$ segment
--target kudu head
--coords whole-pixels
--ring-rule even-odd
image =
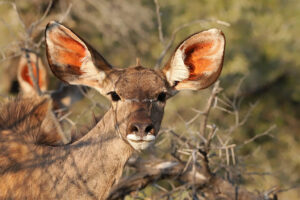
[[[225,39],[223,33],[216,29],[212,29],[195,34],[189,37],[178,46],[167,64],[161,70],[157,70],[136,66],[124,69],[118,68],[114,68],[95,50],[86,42],[69,29],[62,25],[56,22],[51,22],[47,25],[46,32],[46,44],[48,61],[52,71],[59,79],[70,84],[80,85],[84,85],[92,87],[111,100],[114,114],[114,119],[107,123],[112,123],[120,137],[137,150],[145,149],[154,141],[159,130],[163,115],[166,100],[174,95],[179,91],[184,89],[197,90],[205,88],[214,83],[219,76],[222,68],[225,44]]]

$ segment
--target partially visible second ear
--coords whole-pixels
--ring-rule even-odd
[[[225,39],[224,34],[219,30],[215,29],[211,29],[193,35],[189,37],[180,44],[175,51],[167,64],[163,69],[163,71],[170,85],[176,90],[188,89],[193,90],[197,90],[205,88],[209,86],[215,82],[221,73],[223,62],[225,47]]]
[[[48,82],[47,81],[47,73],[45,68],[41,60],[36,54],[32,53],[27,53],[27,55],[24,53],[21,57],[19,63],[18,70],[18,74],[17,76],[20,87],[22,93],[26,95],[31,95],[37,93],[36,89],[34,85],[34,81],[30,75],[29,70],[30,72],[30,67],[32,67],[32,72],[35,79],[41,91],[46,91]]]

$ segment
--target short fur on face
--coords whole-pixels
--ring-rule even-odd
[[[118,124],[120,132],[123,138],[127,138],[130,144],[137,149],[143,149],[149,146],[154,141],[160,126],[164,111],[165,101],[159,101],[158,96],[162,93],[168,94],[168,90],[171,89],[160,71],[149,69],[140,66],[128,68],[122,71],[115,83],[114,91],[120,96],[120,100],[112,103],[112,106],[116,113],[116,123]],[[133,134],[128,130],[131,124],[140,124],[145,122],[153,125],[153,132],[148,134],[140,135]]]
[[[135,149],[143,149],[153,142],[161,124],[166,99],[177,93],[179,90],[186,89],[198,90],[209,86],[214,83],[219,76],[222,68],[225,45],[225,38],[222,32],[216,29],[212,29],[194,34],[182,42],[177,48],[164,68],[160,70],[154,70],[139,66],[132,67],[124,69],[114,68],[98,53],[86,42],[69,29],[62,25],[56,22],[50,22],[47,27],[46,32],[47,56],[52,71],[61,80],[71,84],[80,84],[93,87],[103,95],[107,96],[112,102],[112,108],[115,114],[114,124],[117,133]]]

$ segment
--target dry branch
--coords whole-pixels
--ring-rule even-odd
[[[225,200],[239,199],[240,200],[250,200],[259,199],[264,200],[263,195],[253,193],[246,190],[242,188],[235,186],[228,182],[214,175],[212,176],[206,174],[200,166],[197,166],[196,170],[196,177],[190,165],[188,170],[184,170],[185,166],[185,163],[181,163],[177,161],[164,161],[156,159],[152,159],[147,161],[139,161],[139,163],[135,163],[139,171],[132,176],[121,179],[119,183],[113,188],[110,194],[108,199],[111,200],[123,199],[127,195],[138,190],[140,190],[151,184],[153,184],[161,180],[168,179],[179,182],[186,187],[181,189],[186,190],[193,186],[196,188],[197,194],[203,197],[208,200],[213,200],[221,198]],[[195,184],[190,184],[193,182]]]
[[[156,10],[156,17],[158,25],[158,29],[159,37],[160,42],[164,45],[164,38],[162,30],[162,25],[160,13],[160,7],[158,3],[158,0],[154,0],[154,2]]]
[[[162,188],[157,183],[162,180],[168,179],[180,183],[180,187],[175,187],[171,190],[162,189],[163,195],[168,195],[177,190],[183,190],[194,189],[198,199],[237,199],[241,200],[264,199],[273,199],[265,196],[253,193],[234,185],[227,181],[212,173],[208,154],[213,150],[226,151],[226,161],[228,166],[230,163],[230,155],[231,153],[232,163],[236,165],[236,160],[234,148],[242,145],[228,144],[229,140],[224,141],[218,136],[217,132],[218,128],[213,125],[208,134],[207,133],[209,113],[214,106],[219,109],[236,116],[236,122],[231,132],[246,122],[253,108],[251,108],[244,118],[240,121],[239,110],[239,103],[238,98],[244,94],[238,94],[242,80],[235,94],[233,102],[228,102],[217,97],[218,93],[221,91],[218,81],[214,86],[205,108],[204,111],[198,111],[196,115],[192,119],[184,123],[188,126],[201,116],[200,136],[204,143],[199,145],[199,140],[196,144],[189,138],[183,137],[171,130],[167,130],[176,138],[177,143],[188,148],[185,152],[175,148],[175,154],[170,153],[177,161],[167,161],[156,158],[146,161],[142,161],[138,160],[130,165],[136,169],[134,175],[128,177],[124,177],[113,189],[110,194],[109,199],[121,199],[132,192],[140,190],[152,184],[156,187]],[[178,32],[185,28],[195,24],[211,22],[227,26],[231,26],[226,22],[213,19],[204,20],[200,19],[183,24],[174,30],[168,42],[164,38],[158,0],[153,0],[155,4],[159,38],[164,47],[156,64],[156,68],[159,66],[172,45]],[[27,32],[27,44],[34,45],[33,49],[39,48],[44,40],[43,36],[37,44],[31,44],[32,39],[30,37],[33,31],[49,13],[52,5],[53,1],[51,0],[46,10],[41,18],[35,22],[31,24]],[[272,126],[266,131],[244,142],[242,146],[252,142],[258,138],[269,134],[274,127]],[[77,126],[79,119],[90,109],[85,109],[74,122],[68,118],[68,113],[60,119],[66,119],[73,126]],[[98,104],[91,96],[83,92],[83,96],[89,99],[91,106],[92,111]],[[31,63],[29,62],[30,69],[29,72],[36,88],[39,89],[37,81],[33,75]],[[181,151],[186,153],[189,157],[188,161],[183,161],[177,154]],[[216,101],[221,101],[228,106],[232,107],[233,111],[215,104]],[[14,3],[10,3],[17,13],[22,26],[26,30],[25,26]],[[69,3],[69,7],[59,21],[63,21],[69,13],[73,5]],[[212,141],[215,136],[221,143],[218,145],[213,144]],[[195,152],[194,160],[190,152]],[[2,51],[2,58],[6,58]],[[95,23],[100,21],[95,20]]]
[[[210,111],[214,104],[216,96],[222,89],[219,86],[219,81],[217,81],[214,85],[212,92],[208,100],[205,108],[203,112],[202,112],[203,117],[200,122],[200,134],[203,136],[205,136],[205,130],[206,132],[208,118]]]
[[[237,144],[228,144],[230,140],[223,140],[217,133],[218,129],[216,125],[207,126],[208,118],[212,108],[217,105],[217,96],[221,90],[218,81],[214,86],[204,110],[197,112],[196,116],[192,118],[192,122],[201,115],[201,127],[198,136],[203,139],[203,143],[198,142],[180,134],[171,129],[164,130],[173,135],[176,144],[185,147],[180,149],[176,146],[174,152],[170,154],[177,160],[168,161],[155,158],[145,161],[136,160],[129,166],[134,167],[135,171],[132,176],[124,177],[113,189],[110,194],[109,199],[122,199],[133,192],[138,191],[150,185],[157,185],[159,181],[166,180],[180,184],[180,186],[167,191],[162,190],[159,192],[160,198],[164,196],[170,196],[175,190],[192,191],[191,196],[201,199],[205,199],[212,200],[220,198],[225,200],[230,199],[248,200],[257,199],[266,200],[277,199],[276,195],[267,198],[264,191],[260,194],[251,192],[228,180],[223,179],[218,175],[212,172],[210,164],[209,155],[212,151],[226,151],[225,155],[226,163],[225,167],[229,170],[231,161],[233,165],[237,165],[237,159],[235,151]],[[268,130],[245,142],[247,144],[262,136],[267,135],[275,127],[271,126]],[[238,119],[238,126],[243,125],[247,120],[253,108],[252,106],[250,110],[241,123]],[[235,102],[228,100],[228,105],[235,106],[237,112],[239,107],[237,104],[238,100],[236,98]],[[186,161],[176,154],[181,154],[189,157]],[[214,143],[212,139],[216,137],[220,145]],[[237,128],[236,123],[233,127]],[[187,123],[192,123],[191,120]]]
[[[273,126],[270,126],[267,130],[260,134],[256,135],[253,137],[243,142],[244,143],[239,146],[243,146],[252,142],[259,138],[270,134],[270,132],[276,128],[276,125],[271,125]]]

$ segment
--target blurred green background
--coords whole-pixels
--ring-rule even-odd
[[[300,76],[300,0],[263,0],[259,1],[241,0],[159,0],[160,15],[162,23],[163,43],[159,39],[155,2],[147,0],[138,1],[130,0],[97,1],[93,0],[82,1],[78,0],[54,0],[50,8],[50,12],[33,31],[29,38],[25,30],[34,22],[41,18],[47,8],[49,1],[39,0],[26,1],[22,0],[15,1],[0,1],[0,94],[5,96],[10,93],[12,87],[12,81],[15,80],[17,60],[25,43],[37,51],[45,58],[44,45],[36,46],[43,34],[43,29],[49,20],[60,20],[93,45],[112,64],[119,67],[126,67],[134,65],[136,57],[141,58],[142,65],[149,68],[154,67],[161,53],[171,38],[173,32],[180,26],[188,25],[177,32],[174,42],[163,61],[164,64],[177,44],[191,34],[206,29],[215,27],[221,29],[225,34],[227,41],[225,59],[220,85],[224,90],[220,96],[224,99],[233,99],[237,97],[239,104],[238,109],[241,114],[241,118],[247,114],[252,104],[256,103],[251,113],[244,124],[230,133],[230,143],[239,145],[256,135],[261,134],[273,125],[277,126],[267,135],[259,138],[248,144],[236,149],[239,159],[242,177],[241,182],[248,189],[254,191],[267,190],[278,185],[283,192],[279,193],[279,199],[300,199]],[[182,92],[168,102],[162,127],[172,127],[179,131],[185,126],[181,119],[191,119],[195,114],[192,108],[202,110],[209,95],[209,88],[201,92]],[[235,118],[230,114],[215,109],[209,119],[211,123],[215,123],[220,129],[220,134],[228,134],[227,130],[235,124]],[[57,86],[57,80],[50,74],[51,90]],[[194,123],[191,128],[197,128],[200,124]],[[237,91],[240,82],[241,88]],[[108,106],[107,101],[103,104]]]

